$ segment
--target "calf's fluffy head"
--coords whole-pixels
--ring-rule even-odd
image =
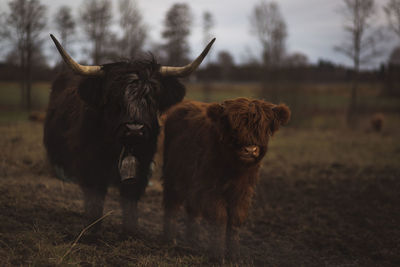
[[[244,162],[253,163],[260,161],[266,152],[269,139],[279,128],[280,126],[285,124],[289,121],[291,112],[289,108],[284,104],[275,105],[266,101],[242,98],[230,100],[225,101],[221,104],[213,104],[208,107],[207,114],[216,126],[222,143],[229,147],[237,158]]]

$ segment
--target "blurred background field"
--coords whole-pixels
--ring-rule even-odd
[[[230,82],[197,82],[186,82],[187,90],[186,98],[199,101],[220,102],[226,99],[239,97],[260,98],[275,103],[286,103],[291,107],[293,114],[290,125],[299,127],[303,126],[312,127],[326,127],[338,125],[344,126],[343,122],[346,111],[349,105],[349,93],[352,83],[278,83],[265,85],[254,82],[244,82],[240,83]],[[400,110],[400,98],[389,96],[383,94],[383,83],[361,83],[358,98],[358,106],[361,116],[367,119],[373,114],[379,112],[388,113],[389,116],[398,114]],[[0,122],[5,122],[25,120],[29,117],[29,112],[21,108],[19,84],[15,82],[0,82]],[[51,82],[35,82],[32,87],[32,111],[45,111],[50,91]]]

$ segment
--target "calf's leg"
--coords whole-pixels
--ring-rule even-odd
[[[239,234],[239,232],[240,226],[232,223],[232,219],[230,217],[228,220],[226,232],[226,236],[227,254],[230,259],[235,260],[239,259],[240,255]]]
[[[215,220],[210,222],[210,231],[209,235],[210,237],[209,250],[210,260],[216,261],[223,262],[224,256],[225,239],[227,220],[227,213],[225,208],[217,201],[216,208],[214,216]]]
[[[239,231],[242,224],[247,216],[247,212],[249,207],[252,194],[248,194],[248,197],[243,198],[236,203],[230,203],[227,210],[228,216],[226,235],[227,254],[230,259],[235,260],[239,259],[240,255]]]
[[[178,194],[173,188],[173,186],[167,183],[164,183],[163,201],[164,209],[164,217],[163,234],[163,238],[165,242],[170,243],[176,243],[176,239],[175,241],[177,231],[176,218],[182,201],[178,200]],[[169,180],[164,177],[164,181]]]
[[[166,207],[164,213],[164,214],[163,237],[164,241],[168,243],[176,244],[177,225],[176,221],[176,217],[178,209],[177,207]]]

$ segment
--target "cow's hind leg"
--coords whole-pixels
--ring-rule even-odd
[[[188,243],[193,244],[195,243],[198,238],[199,232],[199,212],[192,208],[188,206],[186,208],[187,217],[186,220],[186,239]]]

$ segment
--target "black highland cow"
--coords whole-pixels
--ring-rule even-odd
[[[67,54],[55,38],[50,35],[67,65],[78,75],[62,74],[53,82],[44,128],[44,143],[52,166],[61,167],[69,177],[74,177],[82,188],[84,195],[85,214],[91,222],[102,215],[105,196],[109,185],[116,182],[120,189],[124,229],[130,232],[136,231],[137,223],[137,203],[143,193],[148,182],[150,167],[156,149],[157,137],[159,132],[158,115],[171,106],[181,101],[185,94],[185,88],[177,78],[189,75],[196,69],[207,54],[214,40],[209,44],[198,58],[190,64],[183,67],[174,67],[160,66],[155,60],[119,62],[100,66],[84,66],[77,63]]]

